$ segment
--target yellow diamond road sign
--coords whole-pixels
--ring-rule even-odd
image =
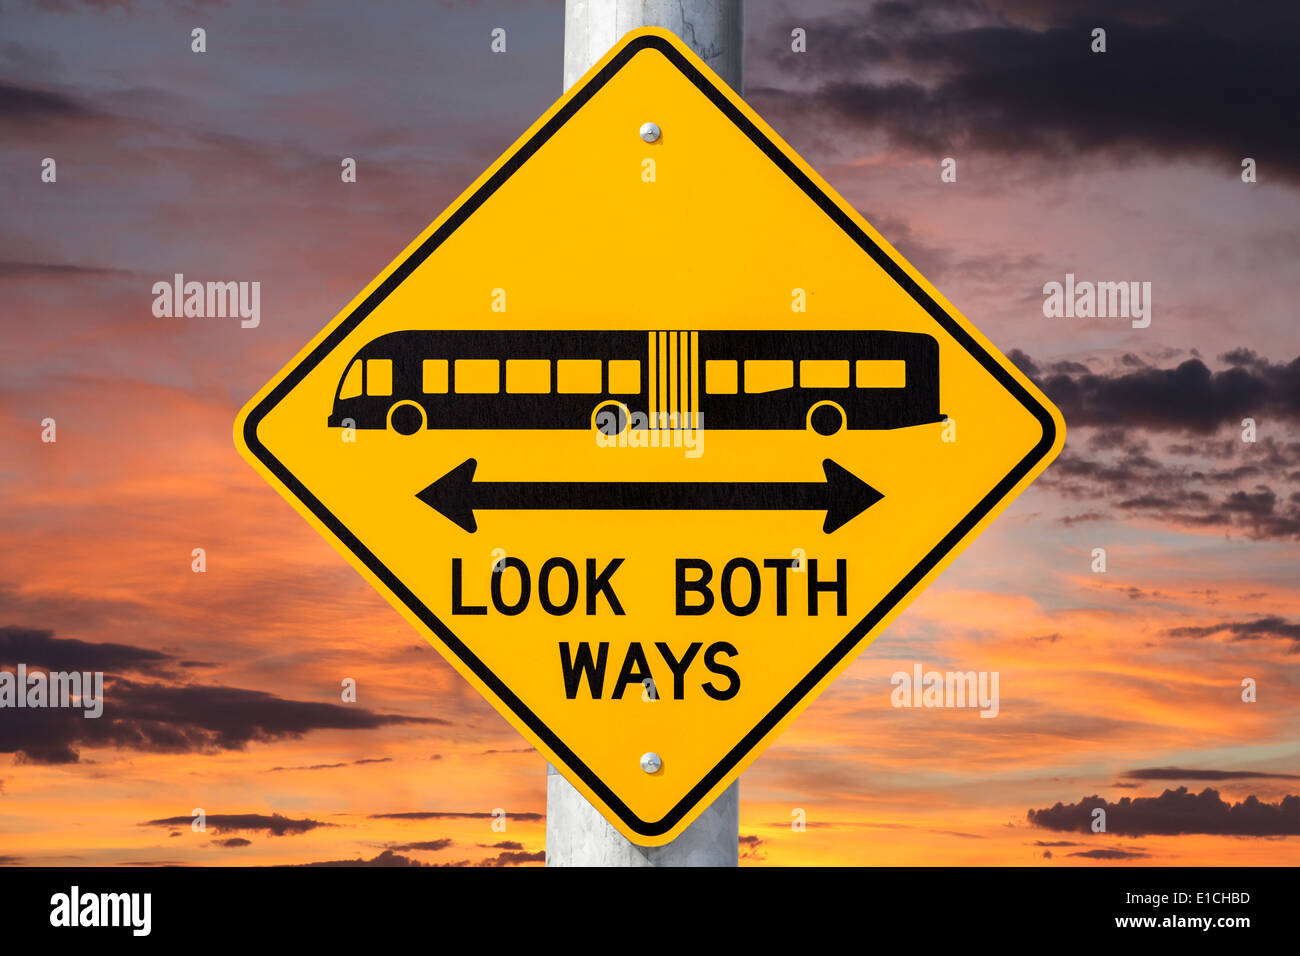
[[[1065,437],[1059,411],[699,59],[667,32],[645,29],[627,35],[282,370],[241,412],[235,436],[243,454],[470,682],[631,841],[658,846],[677,836],[1056,455]]]

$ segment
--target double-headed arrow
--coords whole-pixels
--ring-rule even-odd
[[[883,498],[881,493],[828,458],[823,461],[825,481],[811,482],[488,482],[473,480],[477,462],[470,458],[416,494],[420,500],[469,533],[477,531],[476,510],[710,510],[825,511],[824,533],[832,533]]]

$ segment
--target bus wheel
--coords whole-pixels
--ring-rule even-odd
[[[412,402],[401,402],[393,406],[389,414],[389,427],[401,435],[413,435],[423,429],[425,422],[424,411],[420,406]]]
[[[831,436],[840,431],[845,425],[845,415],[843,409],[834,402],[824,402],[814,405],[810,410],[808,416],[808,426],[818,434],[824,436]]]
[[[592,414],[592,429],[601,434],[612,437],[621,434],[628,427],[629,417],[629,410],[623,403],[615,401],[606,401],[597,405]]]

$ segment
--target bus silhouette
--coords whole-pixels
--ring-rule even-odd
[[[826,436],[844,429],[894,429],[944,421],[939,405],[938,344],[931,335],[893,331],[414,331],[389,332],[363,346],[346,368],[337,389],[327,426],[393,430],[407,436],[429,428],[595,429],[614,435],[628,428],[689,428],[707,423],[710,429],[809,429]]]

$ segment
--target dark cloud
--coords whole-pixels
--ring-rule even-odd
[[[13,127],[41,125],[59,121],[73,121],[97,117],[95,112],[62,93],[17,84],[0,79],[0,125]]]
[[[1143,852],[1127,850],[1098,848],[1084,851],[1072,852],[1068,856],[1105,860],[1115,860],[1143,858],[1149,855]]]
[[[1275,616],[1271,616],[1245,621],[1224,622],[1207,625],[1182,626],[1168,629],[1165,633],[1174,637],[1199,638],[1219,634],[1227,635],[1232,641],[1242,641],[1266,639],[1274,639],[1288,641],[1291,645],[1290,650],[1294,653],[1300,652],[1300,623],[1294,623]]]
[[[424,863],[396,852],[398,847],[385,850],[371,859],[364,859],[324,861],[301,864],[296,865],[307,867],[494,867],[516,866],[525,863],[545,861],[545,851],[530,852],[508,851],[476,863],[465,860],[442,863]]]
[[[1206,769],[1194,769],[1170,767],[1144,768],[1127,772],[1125,776],[1140,780],[1214,780],[1219,781],[1241,779],[1282,779],[1295,780],[1300,779],[1300,775],[1251,771],[1229,771]]]
[[[134,275],[132,271],[106,267],[9,260],[0,260],[0,280],[11,279],[30,279],[48,282],[84,278],[97,278]]]
[[[214,845],[230,848],[239,848],[252,845],[252,841],[241,837],[233,837],[214,841]]]
[[[371,730],[390,725],[444,723],[441,719],[378,713],[353,706],[286,699],[264,692],[217,685],[186,686],[140,682],[119,678],[105,683],[103,716],[87,720],[79,709],[14,709],[0,725],[0,753],[13,752],[33,763],[77,763],[80,747],[111,747],[149,752],[178,753],[207,753],[243,749],[249,744],[299,738],[314,730]]]
[[[350,765],[344,761],[339,763],[320,764],[291,767],[278,766],[270,768],[267,772],[302,771],[308,771],[339,768]]]
[[[172,661],[171,655],[156,651],[117,643],[92,643],[74,639],[57,639],[52,630],[0,625],[0,665],[12,667],[22,662],[31,667],[60,671],[104,671],[107,675],[116,672],[157,673]]]
[[[1165,369],[1131,355],[1108,370],[1093,370],[1080,363],[1058,363],[1045,367],[1016,350],[1010,356],[1060,407],[1072,432],[1070,444],[1041,480],[1042,486],[1072,499],[1109,502],[1111,514],[1094,508],[1061,519],[1067,525],[1122,516],[1150,518],[1179,526],[1237,531],[1257,540],[1300,537],[1300,441],[1293,440],[1295,423],[1300,422],[1300,359],[1276,364],[1247,349],[1236,349],[1219,357],[1227,367],[1213,372],[1197,357]],[[1164,433],[1174,433],[1183,440],[1165,444],[1162,453],[1150,444]],[[1246,417],[1256,420],[1255,441],[1245,441],[1241,423]]]
[[[1239,425],[1243,418],[1300,420],[1300,358],[1276,365],[1244,349],[1223,356],[1229,367],[1214,372],[1198,358],[1189,359],[1172,368],[1144,366],[1106,374],[1093,372],[1085,366],[1059,364],[1044,370],[1017,349],[1007,356],[1030,375],[1062,412],[1068,426],[1124,426],[1211,434],[1224,424]]]
[[[1028,819],[1034,825],[1057,831],[1091,832],[1094,808],[1106,810],[1106,833],[1128,836],[1190,834],[1213,834],[1251,836],[1300,835],[1300,795],[1287,795],[1275,804],[1260,801],[1254,794],[1235,804],[1223,801],[1216,790],[1208,788],[1198,795],[1181,786],[1176,790],[1166,790],[1158,797],[1122,798],[1115,803],[1094,795],[1068,805],[1057,802],[1052,808],[1028,811]]]
[[[419,867],[428,865],[386,849],[376,856],[368,860],[359,858],[352,860],[321,861],[294,865],[305,867]]]
[[[1060,520],[1061,524],[1067,527],[1074,527],[1074,525],[1107,520],[1109,516],[1101,512],[1088,512],[1084,513],[1064,516]]]
[[[437,840],[416,842],[390,846],[389,849],[399,852],[426,851],[431,852],[441,851],[455,844],[451,838],[442,838]]]
[[[349,766],[384,763],[392,762],[393,758],[389,757],[382,758],[364,758],[346,762],[328,763],[290,767],[278,766],[270,768],[267,772],[299,771],[310,771],[341,768]]]
[[[29,708],[9,710],[0,725],[0,753],[15,753],[21,762],[54,764],[78,762],[81,747],[104,747],[166,753],[207,753],[242,749],[251,743],[299,738],[314,730],[369,730],[400,724],[448,724],[447,720],[380,713],[335,703],[292,700],[264,692],[218,685],[176,684],[165,679],[144,681],[116,675],[123,671],[162,675],[170,657],[160,652],[119,644],[95,644],[69,639],[56,639],[49,630],[0,627],[0,664],[21,663],[58,670],[105,671],[104,710],[100,718],[88,719],[80,708]]]
[[[1224,489],[1238,469],[1206,469],[1169,460],[1158,460],[1145,455],[1128,454],[1107,459],[1085,457],[1066,449],[1041,480],[1042,487],[1072,499],[1108,503],[1113,512],[1093,510],[1061,518],[1066,526],[1092,521],[1129,517],[1149,518],[1176,526],[1237,531],[1254,539],[1285,539],[1300,536],[1300,497],[1288,490],[1299,478],[1285,471],[1269,473],[1269,477],[1246,488]],[[1281,492],[1273,488],[1271,482],[1282,484]]]
[[[526,863],[544,863],[546,858],[545,850],[533,852],[519,851],[506,851],[493,858],[485,859],[476,865],[482,867],[497,867],[516,866]]]
[[[1300,7],[1283,3],[1252,6],[1249,16],[1235,16],[1215,0],[1186,0],[1175,5],[1108,0],[1087,4],[1023,4],[984,0],[956,3],[882,3],[823,21],[795,14],[790,24],[806,27],[810,51],[800,56],[773,49],[763,67],[748,72],[766,77],[767,84],[751,84],[746,96],[765,114],[806,115],[829,111],[843,124],[884,132],[903,149],[934,156],[958,155],[969,150],[1016,157],[1103,154],[1122,162],[1140,154],[1200,158],[1223,165],[1226,175],[1237,176],[1243,155],[1294,180],[1300,179],[1300,130],[1290,119],[1300,113],[1300,95],[1291,40],[1300,30]],[[1091,53],[1091,30],[1099,25],[1107,30],[1107,53]]]
[[[490,845],[486,844],[477,844],[482,848],[508,850],[524,850],[523,845],[517,841],[513,841],[505,840]]]
[[[766,855],[762,848],[765,841],[760,836],[741,834],[739,838],[739,859],[757,862],[766,859]]]
[[[205,814],[205,827],[215,833],[240,832],[264,832],[270,836],[298,835],[322,827],[332,827],[336,825],[307,818],[293,819],[277,813],[270,814],[245,813],[241,814]],[[153,820],[139,824],[143,826],[157,826],[161,827],[190,826],[195,818],[191,816],[180,816]]]

